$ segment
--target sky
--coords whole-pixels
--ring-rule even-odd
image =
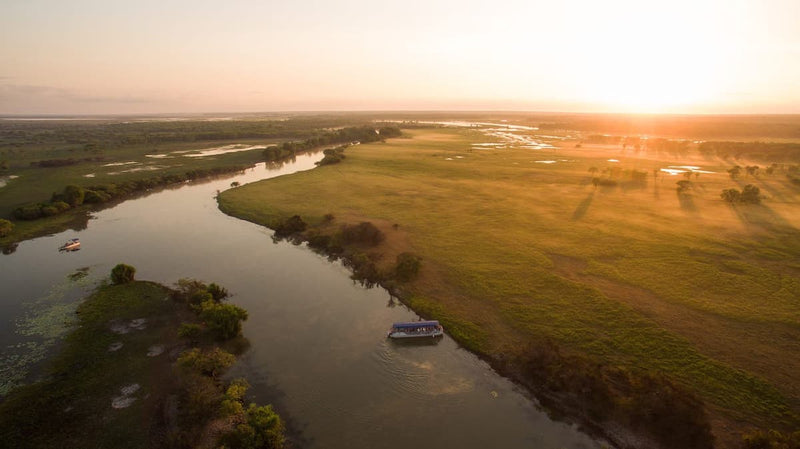
[[[179,0],[98,1],[2,0],[0,4],[0,114],[111,114],[353,110],[497,110],[678,113],[800,113],[800,0],[502,0],[484,1],[462,0],[317,0],[225,1]]]

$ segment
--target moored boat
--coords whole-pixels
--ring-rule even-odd
[[[408,338],[431,337],[443,336],[443,328],[438,321],[434,320],[430,321],[402,322],[394,323],[388,333],[388,337],[396,339]]]
[[[80,248],[80,242],[78,238],[74,238],[69,240],[60,247],[59,248],[60,251],[71,251],[76,250]]]

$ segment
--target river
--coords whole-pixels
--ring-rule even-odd
[[[22,242],[14,253],[0,256],[0,339],[4,385],[34,376],[43,359],[57,349],[57,343],[74,314],[76,303],[119,262],[135,266],[137,278],[173,285],[179,278],[190,277],[224,285],[233,295],[229,300],[249,310],[243,333],[252,343],[230,374],[244,376],[252,385],[251,399],[261,403],[273,403],[287,421],[292,438],[302,448],[403,448],[420,446],[470,448],[600,448],[601,444],[567,423],[551,420],[524,392],[446,336],[434,344],[397,344],[384,338],[390,323],[419,318],[380,288],[365,288],[350,281],[348,269],[299,245],[272,242],[270,229],[221,214],[214,198],[217,191],[229,188],[232,182],[246,183],[313,168],[321,153],[297,156],[296,160],[276,168],[262,164],[240,175],[158,192],[95,213],[85,229]],[[58,253],[57,246],[72,237],[80,237],[83,249],[70,253]]]

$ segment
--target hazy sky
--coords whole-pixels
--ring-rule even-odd
[[[470,109],[492,110],[800,113],[800,0],[536,0],[520,1],[422,0],[392,1],[342,0],[220,1],[186,0],[90,1],[0,0],[0,114],[57,113],[134,113],[311,110]]]

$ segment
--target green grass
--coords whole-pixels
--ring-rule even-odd
[[[163,401],[163,392],[171,388],[171,365],[167,353],[177,340],[178,304],[169,299],[169,291],[160,285],[148,282],[136,282],[126,285],[101,287],[78,308],[79,324],[67,337],[60,353],[53,362],[48,380],[22,387],[11,394],[0,406],[0,429],[4,443],[14,442],[15,447],[136,448],[147,447],[150,441],[150,420],[158,416],[159,401]],[[137,398],[129,408],[112,409],[112,399],[121,395],[120,388],[136,383],[142,387],[131,396]],[[139,317],[147,320],[145,329],[118,335],[110,329],[110,321],[128,322]],[[166,346],[165,353],[155,357],[147,357],[148,348],[157,344]],[[118,351],[109,351],[109,346],[116,342],[124,344]]]
[[[772,192],[763,205],[737,211],[719,200],[719,191],[735,185],[725,173],[727,162],[690,156],[679,159],[590,146],[552,150],[472,150],[470,143],[490,141],[474,130],[412,130],[407,138],[349,148],[344,163],[250,185],[224,192],[219,199],[222,211],[264,225],[297,213],[313,224],[330,212],[343,221],[377,220],[397,224],[408,236],[409,248],[424,258],[421,278],[408,287],[412,307],[446,322],[449,331],[471,349],[491,356],[529,338],[547,337],[608,362],[664,372],[700,393],[716,413],[758,425],[796,424],[800,405],[799,357],[800,353],[800,286],[797,259],[800,254],[800,195],[778,175],[744,179]],[[687,164],[718,172],[693,179],[696,188],[690,198],[678,199],[675,188],[680,177],[652,176],[653,169]],[[594,189],[588,169],[619,167],[618,187]],[[623,170],[647,170],[646,185],[630,183]],[[534,162],[548,159],[569,160],[549,165]]]

